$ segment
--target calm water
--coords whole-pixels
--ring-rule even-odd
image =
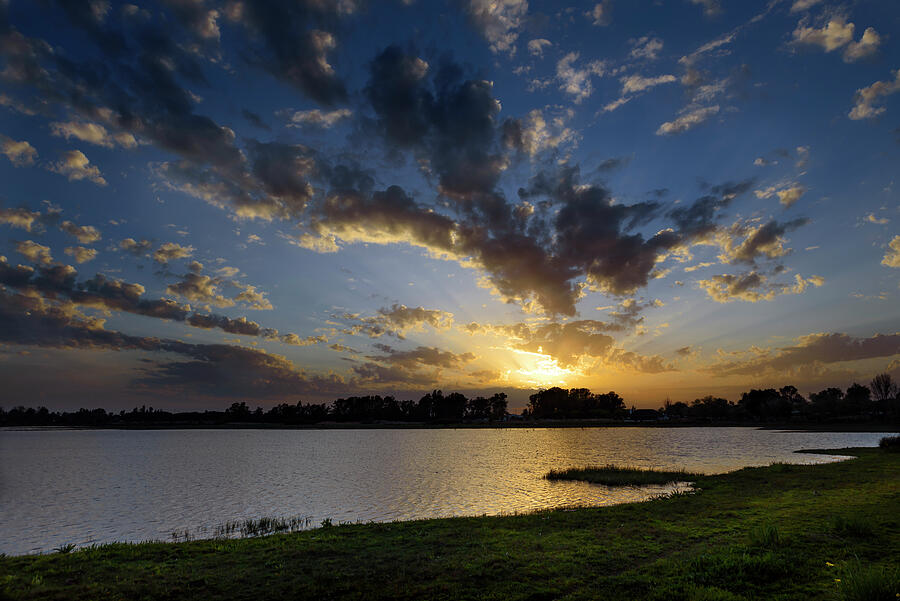
[[[779,432],[740,428],[619,428],[601,429],[315,430],[197,430],[119,431],[114,430],[0,431],[0,553],[18,554],[48,551],[60,545],[171,538],[172,531],[208,532],[232,519],[307,516],[315,526],[327,517],[335,521],[380,521],[443,516],[508,513],[573,504],[603,505],[643,499],[667,489],[616,489],[576,482],[550,482],[541,478],[549,469],[609,462],[716,473],[778,461],[812,463],[835,460],[836,456],[796,454],[797,449],[873,446],[886,434]]]

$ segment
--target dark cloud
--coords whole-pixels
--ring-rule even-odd
[[[772,349],[756,349],[743,353],[735,353],[742,356],[736,359],[724,359],[701,370],[717,376],[740,375],[755,375],[771,371],[782,372],[820,363],[825,364],[879,358],[889,358],[900,354],[900,333],[886,334],[879,334],[866,338],[854,337],[844,333],[814,333],[799,338],[796,345]]]
[[[242,116],[252,125],[256,127],[267,131],[271,131],[271,127],[265,122],[261,116],[254,112],[248,109],[244,108],[242,111]]]
[[[403,351],[395,349],[388,345],[376,344],[375,347],[384,354],[367,356],[370,360],[382,363],[403,367],[408,369],[423,366],[455,369],[475,359],[475,355],[470,352],[458,354],[433,347],[419,346],[413,350]]]
[[[235,8],[231,16],[252,32],[247,56],[252,63],[299,89],[315,101],[327,106],[346,100],[347,90],[328,61],[328,53],[337,46],[337,38],[327,30],[333,31],[341,14],[355,11],[355,2],[321,2],[317,0],[270,0],[266,2],[249,2],[231,3]]]
[[[797,219],[783,223],[773,220],[758,226],[745,226],[740,224],[725,233],[724,250],[728,263],[742,263],[754,265],[758,256],[764,256],[771,259],[783,256],[787,252],[783,246],[784,240],[783,236],[788,232],[796,229],[808,223],[808,219]],[[743,236],[743,240],[736,242],[734,238]]]

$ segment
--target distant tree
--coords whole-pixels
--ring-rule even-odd
[[[877,402],[882,403],[892,400],[898,395],[898,387],[892,380],[891,376],[887,373],[883,373],[875,376],[871,382],[871,389]]]
[[[844,394],[841,389],[831,387],[817,393],[811,393],[809,397],[812,411],[819,416],[832,416],[837,414]]]
[[[507,395],[501,392],[500,393],[496,393],[489,399],[490,409],[490,419],[494,421],[499,421],[505,419],[507,412]]]
[[[791,385],[787,385],[778,390],[779,395],[791,408],[791,414],[806,415],[809,403],[799,392],[797,388]]]
[[[790,416],[790,406],[786,403],[775,389],[752,389],[748,392],[742,393],[738,406],[752,417],[758,419],[784,418]]]
[[[251,411],[246,402],[235,402],[225,411],[226,417],[230,421],[248,421],[251,415]],[[152,413],[152,406],[149,412]],[[142,406],[142,413],[144,409]]]
[[[840,408],[839,413],[846,415],[857,415],[868,410],[871,403],[871,397],[869,388],[854,382],[846,391],[843,401],[839,406]]]

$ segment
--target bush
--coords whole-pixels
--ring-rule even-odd
[[[883,450],[891,452],[900,452],[900,436],[892,436],[888,437],[885,437],[880,440],[879,447]]]

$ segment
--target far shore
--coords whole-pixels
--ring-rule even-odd
[[[245,422],[216,423],[210,422],[185,422],[150,424],[120,424],[81,426],[15,426],[5,427],[0,430],[19,430],[38,431],[61,430],[183,430],[187,429],[258,430],[335,430],[358,429],[468,429],[607,428],[632,427],[650,428],[725,427],[744,427],[780,431],[839,432],[858,432],[881,433],[900,432],[900,423],[894,422],[758,422],[689,420],[679,421],[566,420],[522,420],[524,421],[443,423],[407,422],[321,422],[313,424],[288,424]]]

